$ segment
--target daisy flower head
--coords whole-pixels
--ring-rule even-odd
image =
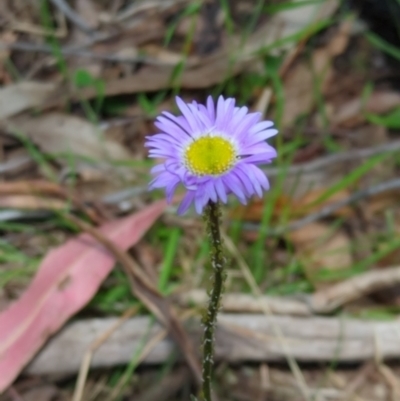
[[[163,159],[163,162],[152,168],[151,173],[154,177],[148,189],[165,188],[167,200],[171,202],[175,190],[181,184],[185,187],[186,193],[178,209],[178,213],[182,214],[193,204],[200,215],[209,201],[226,203],[229,194],[234,194],[242,204],[246,204],[247,199],[255,194],[261,197],[263,190],[269,190],[269,181],[258,165],[269,163],[277,156],[276,150],[265,141],[278,133],[271,121],[260,121],[261,113],[250,113],[247,107],[239,107],[235,105],[235,99],[220,96],[215,104],[210,95],[205,105],[194,102],[187,104],[178,96],[176,100],[181,116],[175,116],[168,112],[164,112],[155,120],[155,126],[159,129],[159,133],[146,137],[145,146],[149,148],[149,157]]]

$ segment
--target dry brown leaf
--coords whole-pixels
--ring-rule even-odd
[[[95,222],[102,222],[102,218],[98,216],[98,213],[86,205],[81,199],[81,194],[78,196],[71,191],[65,189],[59,185],[48,181],[36,180],[23,181],[0,182],[0,203],[3,207],[7,207],[27,209],[66,209],[67,206],[72,206],[77,209],[81,210]]]
[[[11,85],[0,89],[0,119],[5,119],[28,109],[41,106],[46,100],[50,93],[52,93],[56,86],[51,83],[46,83],[31,81],[27,81]]]
[[[251,200],[249,204],[245,206],[240,205],[233,209],[229,216],[236,219],[240,219],[248,221],[258,222],[261,221],[264,211],[264,199],[256,198]],[[280,195],[277,200],[275,204],[274,211],[274,216],[279,215],[282,210],[289,206],[291,202],[290,198],[284,195]]]
[[[6,125],[9,131],[23,134],[29,138],[45,152],[55,154],[59,153],[66,154],[70,153],[96,160],[106,160],[129,159],[130,155],[127,149],[117,142],[106,139],[104,139],[102,130],[89,122],[78,117],[57,113],[52,113],[35,118],[33,117],[24,117],[16,118],[11,122],[7,122]]]
[[[398,92],[388,91],[379,91],[372,93],[365,105],[363,99],[359,96],[356,98],[349,101],[338,108],[332,117],[332,125],[341,126],[352,127],[359,124],[364,121],[363,111],[378,114],[382,114],[387,113],[400,105],[400,95]]]
[[[303,63],[296,65],[294,70],[290,73],[285,81],[284,89],[285,105],[282,124],[285,127],[292,125],[293,121],[300,115],[308,112],[311,110],[313,103],[313,93],[310,89],[313,85],[313,77],[309,66]]]
[[[142,48],[147,55],[152,57],[158,60],[162,63],[166,65],[172,65],[174,66],[184,61],[186,57],[180,53],[174,52],[163,47],[153,44],[148,44]]]
[[[333,58],[341,54],[347,46],[349,40],[352,22],[349,19],[341,24],[336,34],[328,44],[324,48],[314,50],[311,61],[304,61],[297,64],[291,72],[289,72],[284,84],[285,108],[282,122],[283,126],[290,126],[299,115],[310,112],[314,104],[315,98],[312,88],[315,86],[315,81],[322,79],[321,88],[324,92],[332,77],[333,70],[331,66]]]
[[[24,195],[31,194],[29,195],[48,196],[63,198],[67,198],[67,191],[58,184],[43,180],[36,180],[22,181],[2,182],[0,184],[0,196],[11,195]]]
[[[328,0],[321,3],[310,4],[304,6],[286,9],[274,15],[268,23],[271,27],[273,29],[269,38],[267,38],[269,44],[270,44],[279,39],[286,38],[297,33],[302,29],[317,21],[319,21],[333,15],[339,6],[339,2],[336,0]],[[285,49],[292,47],[292,43],[283,47],[287,48]]]
[[[399,204],[400,198],[399,191],[391,190],[375,195],[368,200],[363,206],[363,213],[367,219],[371,219],[375,214],[383,212],[389,208]],[[399,222],[399,234],[400,232],[400,220]]]
[[[311,213],[316,212],[324,207],[343,200],[350,196],[350,192],[346,189],[336,192],[327,199],[321,202],[316,202],[329,188],[319,188],[306,192],[305,195],[299,198],[291,198],[283,194],[278,197],[274,209],[274,216],[279,217],[283,211],[290,209],[290,218],[298,218],[303,217]],[[255,199],[245,206],[239,206],[233,210],[231,216],[237,219],[241,219],[249,221],[261,221],[264,211],[264,199]],[[331,215],[341,217],[347,217],[353,214],[353,209],[349,206],[344,206],[336,211]]]
[[[350,191],[346,189],[341,190],[333,194],[327,199],[322,202],[317,202],[326,192],[330,188],[319,188],[314,190],[310,191],[302,197],[293,201],[293,204],[290,209],[291,211],[291,215],[298,217],[302,217],[307,215],[318,211],[325,207],[338,202],[342,201],[350,196]],[[344,206],[336,211],[331,215],[341,217],[347,217],[353,214],[353,209],[349,206]]]
[[[1,196],[0,201],[0,207],[3,208],[23,209],[30,210],[63,210],[67,208],[67,203],[59,199],[45,198],[37,196],[27,195],[10,195],[6,196]]]
[[[315,275],[322,269],[327,270],[339,270],[347,268],[352,265],[352,259],[350,239],[341,229],[333,229],[328,225],[320,223],[312,223],[298,230],[288,233],[287,237],[295,246],[295,252],[297,257],[302,263],[305,269],[305,273],[311,282],[320,287],[321,285]]]

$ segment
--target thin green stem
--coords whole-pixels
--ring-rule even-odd
[[[220,226],[221,214],[219,204],[210,201],[206,209],[204,214],[207,225],[207,233],[209,238],[211,251],[211,264],[213,271],[213,280],[208,307],[203,320],[205,326],[203,350],[203,396],[205,401],[212,401],[211,394],[212,372],[214,352],[214,330],[222,292],[224,280],[224,269],[225,259],[223,253],[223,249],[220,231]]]

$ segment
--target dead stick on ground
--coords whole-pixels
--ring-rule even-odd
[[[391,360],[400,358],[400,324],[397,320],[387,321],[368,321],[346,317],[301,317],[258,314],[228,314],[220,313],[216,330],[216,360],[236,364],[244,362],[285,362],[287,358],[273,327],[279,326],[294,358],[299,362],[331,362],[344,363],[370,361],[376,352],[375,342],[379,344],[379,350],[382,360]],[[117,318],[97,318],[71,322],[59,332],[38,354],[26,369],[25,373],[39,375],[53,373],[74,373],[79,371],[82,357],[90,345],[116,322]],[[118,328],[114,334],[98,349],[91,365],[94,369],[120,365],[130,363],[132,356],[132,350],[142,345],[144,336],[152,338],[165,328],[151,317],[139,316],[130,319]],[[163,364],[178,352],[176,342],[169,336],[157,344],[151,353],[143,360],[142,364]],[[199,319],[192,319],[186,326],[192,340],[200,348],[202,331]],[[183,360],[184,356],[180,351],[178,355]],[[61,355],[63,363],[59,364]],[[65,349],[70,350],[66,355]]]
[[[167,64],[161,60],[143,55],[139,55],[134,57],[126,57],[110,54],[103,54],[81,49],[62,47],[60,50],[61,54],[65,56],[94,59],[94,60],[134,64],[141,62],[152,65],[156,65],[163,66],[172,64]],[[45,45],[35,44],[24,42],[4,43],[0,42],[0,49],[6,49],[20,51],[52,54],[52,47]]]
[[[317,292],[311,296],[310,305],[313,311],[319,313],[327,313],[331,312],[347,303],[355,300],[379,290],[392,287],[393,285],[400,284],[400,267],[393,267],[380,270],[376,270],[364,273],[340,283],[322,291]]]
[[[63,0],[51,0],[52,3],[74,24],[82,31],[88,35],[93,36],[95,33],[95,31],[87,25],[85,21]]]
[[[298,298],[286,296],[263,296],[258,298],[251,294],[237,293],[225,293],[220,307],[224,312],[237,313],[261,313],[263,310],[263,304],[266,304],[265,308],[268,308],[273,314],[278,315],[309,316],[313,314],[308,302],[303,299],[307,296],[299,296]],[[186,292],[173,295],[172,299],[185,307],[193,305],[206,305],[208,298],[207,292],[203,289],[194,289]]]
[[[226,312],[243,313],[260,313],[265,309],[269,309],[273,315],[311,316],[313,314],[324,314],[332,312],[350,302],[354,301],[370,294],[376,291],[385,289],[400,284],[400,267],[392,267],[383,269],[370,271],[356,276],[321,291],[318,291],[311,295],[305,294],[300,295],[296,298],[288,297],[265,296],[257,297],[257,295],[228,293],[224,295],[224,299],[222,303],[222,310]],[[192,290],[185,293],[179,294],[174,297],[182,306],[194,305],[201,305],[205,303],[207,299],[207,293],[203,290]],[[229,248],[230,244],[228,238],[227,247]],[[237,258],[237,253],[233,253],[234,257]]]
[[[98,214],[96,210],[86,205],[83,200],[81,200],[77,194],[61,186],[61,185],[43,180],[33,180],[31,181],[1,182],[0,185],[0,195],[17,195],[25,194],[39,196],[50,196],[60,198],[66,201],[70,201],[75,208],[82,211],[84,213],[95,223],[99,224],[104,222],[104,218]]]
[[[128,277],[133,292],[154,315],[166,326],[168,330],[182,350],[182,352],[188,363],[198,384],[201,384],[201,370],[200,365],[193,348],[191,341],[182,326],[170,304],[158,291],[153,284],[139,267],[135,263],[128,253],[124,252],[95,228],[89,225],[73,215],[66,214],[67,218],[81,229],[89,234],[103,245],[122,265]]]

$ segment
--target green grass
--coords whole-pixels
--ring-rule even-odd
[[[384,40],[384,39],[377,35],[372,32],[367,32],[366,37],[373,46],[395,59],[400,61],[400,49]]]
[[[168,293],[168,285],[172,275],[174,266],[174,262],[177,252],[179,244],[180,239],[182,234],[180,228],[174,227],[170,229],[169,228],[168,233],[167,242],[164,251],[163,262],[160,271],[159,276],[158,287],[162,293]]]
[[[29,278],[34,274],[38,266],[39,262],[39,258],[33,258],[25,254],[25,253],[9,243],[0,239],[0,267],[2,263],[4,267],[0,268],[0,289],[2,288],[11,282],[15,283],[20,282],[26,283]],[[19,230],[22,227],[18,227]]]
[[[324,202],[331,198],[335,194],[345,189],[349,189],[357,184],[360,179],[368,174],[374,167],[383,162],[390,157],[390,153],[383,153],[378,155],[370,157],[358,167],[351,171],[340,180],[329,188],[322,194],[312,203],[311,202],[310,207],[315,206]]]
[[[181,13],[174,21],[170,23],[169,27],[167,29],[164,40],[164,47],[167,47],[171,42],[176,31],[178,24],[186,17],[194,17],[194,18],[198,16],[201,10],[201,2],[199,1],[194,1],[189,4],[186,7]]]
[[[41,172],[45,178],[52,182],[57,182],[58,179],[53,167],[51,164],[51,157],[50,157],[39,150],[35,144],[27,137],[21,132],[14,132],[14,134],[21,143],[24,146],[28,153],[37,164],[40,168]]]
[[[392,321],[397,319],[400,309],[398,306],[385,306],[383,307],[371,307],[363,308],[359,311],[348,315],[353,318],[357,318],[365,320],[378,321]]]
[[[326,0],[301,0],[299,1],[293,2],[289,1],[285,2],[281,2],[277,4],[267,4],[263,6],[262,11],[266,13],[271,15],[287,10],[292,10],[306,6],[318,4],[322,5]]]
[[[69,81],[69,73],[66,61],[63,56],[61,51],[61,47],[57,38],[53,33],[55,29],[48,0],[40,0],[40,13],[41,23],[48,33],[46,39],[51,48],[52,52],[57,64],[58,69],[61,74],[65,80]]]
[[[138,301],[132,294],[131,288],[125,274],[118,268],[113,270],[101,289],[94,297],[91,301],[88,307],[111,315],[119,314],[134,306],[138,305]]]
[[[93,88],[96,92],[96,94],[93,107],[90,102],[85,99],[81,99],[80,103],[89,121],[90,121],[94,124],[98,124],[98,117],[103,107],[105,95],[105,83],[103,79],[96,78],[91,75],[87,70],[83,69],[77,69],[74,73],[71,80],[75,88],[80,89],[89,88]]]

